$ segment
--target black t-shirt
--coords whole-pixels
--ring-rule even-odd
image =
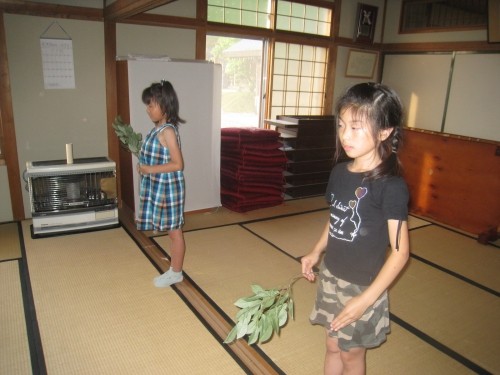
[[[364,173],[352,173],[347,169],[348,163],[340,163],[334,167],[331,173],[325,196],[330,205],[330,224],[328,241],[324,263],[333,275],[342,279],[360,285],[369,285],[377,275],[384,263],[389,240],[387,220],[391,219],[407,221],[408,215],[408,202],[409,196],[407,186],[403,178],[394,176],[371,180],[364,179]]]

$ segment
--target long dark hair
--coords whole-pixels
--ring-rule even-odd
[[[177,95],[171,83],[165,80],[162,80],[158,83],[154,83],[150,86],[144,89],[142,95],[142,100],[144,104],[148,105],[152,102],[156,102],[160,107],[162,111],[166,116],[169,122],[176,126],[186,121],[179,117],[179,103]]]
[[[341,115],[348,109],[353,111],[353,115],[363,119],[369,123],[372,136],[376,143],[377,151],[382,161],[375,169],[367,172],[365,177],[371,179],[375,179],[393,175],[398,176],[402,175],[402,168],[397,153],[402,141],[402,126],[404,118],[403,106],[401,100],[395,91],[385,85],[372,82],[368,82],[355,85],[351,87],[338,99],[335,110],[335,116],[337,124]],[[335,157],[337,161],[342,157],[343,150],[337,132],[336,141],[336,153]],[[379,134],[381,130],[393,128],[388,137],[384,141],[379,141]]]

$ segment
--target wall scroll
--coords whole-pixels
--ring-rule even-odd
[[[71,89],[75,88],[74,66],[73,55],[73,46],[71,38],[57,22],[53,22],[40,37],[40,42],[42,58],[44,85],[45,89]],[[62,38],[58,37],[51,37],[47,36],[47,32],[55,23],[65,34]]]

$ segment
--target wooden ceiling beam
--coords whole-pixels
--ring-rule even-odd
[[[103,9],[82,7],[51,4],[20,0],[0,0],[0,9],[8,13],[36,16],[51,17],[73,19],[99,21],[103,20]]]
[[[145,12],[167,4],[177,0],[117,0],[108,6],[104,10],[104,16],[105,20],[110,21],[117,21],[125,19]]]

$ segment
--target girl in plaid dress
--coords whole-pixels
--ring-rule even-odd
[[[142,100],[146,107],[146,111],[155,125],[145,138],[141,149],[137,171],[141,175],[140,194],[140,208],[137,223],[138,230],[168,231],[171,242],[171,266],[168,271],[153,280],[156,287],[167,287],[183,280],[182,270],[185,251],[185,243],[182,230],[184,222],[184,207],[185,187],[183,169],[184,167],[178,125],[184,121],[178,115],[179,105],[176,93],[170,82],[163,80],[159,83],[154,83],[143,91]]]

